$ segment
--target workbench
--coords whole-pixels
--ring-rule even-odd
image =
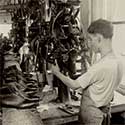
[[[78,116],[79,108],[80,102],[75,101],[75,105],[73,108],[74,112],[75,113],[69,113],[65,111],[58,109],[60,108],[57,108],[61,106],[65,104],[58,103],[54,103],[42,104],[38,107],[38,112],[39,110],[42,119],[45,125],[56,125],[68,123],[78,121]],[[112,106],[111,111],[111,113],[116,113],[121,112],[125,120],[125,103],[123,99],[121,98],[117,103],[113,102],[111,108]],[[115,102],[118,99],[114,99]],[[74,103],[73,101],[72,105]],[[77,105],[76,103],[78,103],[78,105]]]
[[[115,92],[114,95],[114,99],[112,103],[112,111],[111,109],[112,116],[111,121],[113,125],[115,124],[116,125],[116,124],[119,125],[125,125],[125,96],[120,94],[121,93]]]
[[[78,117],[79,107],[75,106],[77,107],[73,107],[74,113],[69,113],[63,110],[59,109],[60,106],[65,105],[61,103],[48,103],[50,104],[45,104],[38,107],[38,111],[40,112],[40,115],[45,125],[56,125],[63,124],[76,121],[78,120]]]

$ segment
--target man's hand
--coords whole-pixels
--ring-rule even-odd
[[[60,72],[59,67],[56,61],[56,65],[52,65],[52,72],[55,76],[56,74],[56,78],[57,76],[64,84],[70,88],[75,89],[73,90],[80,88],[79,82],[78,84],[77,81],[73,80],[67,76],[66,76]]]

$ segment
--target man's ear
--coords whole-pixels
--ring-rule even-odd
[[[103,37],[101,34],[96,34],[98,38],[98,42],[100,43],[102,41]]]

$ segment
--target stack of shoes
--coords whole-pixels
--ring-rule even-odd
[[[37,80],[32,77],[33,75],[28,73],[26,74],[23,73],[20,67],[19,60],[16,54],[11,51],[4,53],[4,65],[3,80],[3,84],[1,88],[2,102],[2,106],[5,107],[10,107],[23,108],[36,107],[39,103],[39,88],[37,82]]]

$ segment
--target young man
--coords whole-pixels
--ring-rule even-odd
[[[122,77],[122,66],[120,62],[116,57],[113,51],[112,46],[113,27],[111,23],[107,20],[99,19],[99,20],[92,22],[88,29],[88,43],[90,48],[92,49],[94,53],[99,53],[101,54],[101,58],[98,62],[88,69],[88,71],[77,79],[75,80],[70,79],[69,77],[65,76],[59,72],[59,70],[56,65],[52,67],[53,74],[57,76],[60,80],[69,87],[73,89],[75,89],[82,88],[83,90],[81,102],[79,117],[80,125],[82,124],[87,125],[102,125],[102,123],[104,119],[104,117],[108,112],[109,111],[107,107],[109,106],[111,101],[113,98],[113,94],[115,89],[116,89],[120,82]],[[105,124],[108,125],[108,123]]]

